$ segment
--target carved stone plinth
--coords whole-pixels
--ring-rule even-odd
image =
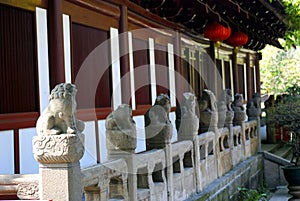
[[[200,113],[200,129],[201,133],[206,132],[215,128],[217,128],[218,120],[218,113],[216,112],[207,112],[205,111]]]
[[[172,136],[172,125],[170,124],[156,124],[152,125],[147,125],[149,126],[145,127],[146,133],[146,142],[147,150],[152,149],[160,149],[165,148],[166,144],[169,144],[171,140]]]
[[[226,112],[225,125],[229,125],[233,123],[234,116],[234,112],[232,111],[228,111]]]
[[[42,136],[42,135],[33,137],[33,151],[34,157],[40,164],[39,170],[40,176],[40,199],[59,201],[63,200],[70,201],[81,201],[83,189],[81,182],[81,173],[79,160],[81,159],[84,153],[84,135],[80,133],[78,134],[62,134],[58,135]]]
[[[134,151],[136,148],[137,144],[136,135],[136,131],[134,130],[106,130],[106,146],[108,150],[108,152],[120,150],[122,150],[130,152],[134,152]]]
[[[22,183],[18,184],[17,189],[17,195],[19,199],[26,200],[39,200],[39,186],[38,182],[35,182],[31,183]]]
[[[83,147],[84,140],[84,136],[81,132],[80,134],[63,134],[57,135],[41,136],[43,135],[38,136],[34,136],[32,141],[34,158],[40,163],[44,164],[63,163],[69,163],[79,161],[82,157],[84,153],[84,145]]]
[[[181,119],[181,123],[179,128],[178,137],[179,140],[194,140],[194,137],[198,135],[199,124],[199,120],[196,116],[195,118],[185,118]]]
[[[244,122],[246,118],[246,114],[245,111],[235,111],[234,113],[234,117],[233,121],[234,125],[239,125],[243,122]]]

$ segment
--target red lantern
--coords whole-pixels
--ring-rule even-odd
[[[241,46],[245,45],[248,41],[248,35],[242,32],[236,32],[232,34],[226,41],[229,45],[234,46],[236,48],[240,46]]]
[[[230,37],[231,31],[230,27],[226,27],[216,22],[214,22],[209,24],[204,28],[204,37],[205,37],[217,43],[221,43],[219,42],[223,41]]]

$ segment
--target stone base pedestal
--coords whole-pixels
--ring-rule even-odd
[[[82,193],[81,174],[80,165],[78,161],[73,163],[57,164],[41,164],[40,166],[39,173],[41,177],[40,184],[40,198],[44,200],[63,201],[61,200],[68,201],[82,201]]]
[[[170,143],[170,142],[172,135],[172,125],[170,124],[158,124],[156,125],[150,125],[145,128],[146,130],[146,148],[147,150],[156,149],[162,149],[166,147],[166,144]]]
[[[291,201],[300,201],[300,186],[293,186],[289,185],[288,187],[289,191],[289,194],[293,196],[293,197],[288,200]]]
[[[181,124],[179,128],[178,135],[178,139],[179,141],[184,140],[194,140],[194,138],[198,135],[199,123],[199,119],[197,118],[183,118],[185,119],[181,119]]]
[[[33,137],[33,151],[34,157],[40,164],[39,170],[40,178],[40,185],[39,196],[41,200],[64,201],[81,201],[83,189],[81,182],[81,173],[79,160],[81,159],[84,153],[84,135],[81,133],[77,134],[65,134],[45,136],[41,135]]]

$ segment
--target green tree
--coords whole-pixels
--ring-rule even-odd
[[[269,94],[279,94],[286,93],[288,89],[294,86],[299,86],[300,82],[300,49],[294,49],[282,50],[268,45],[261,51],[263,59],[260,62],[260,66],[261,80],[262,84],[261,86],[262,94],[268,93]]]
[[[300,0],[280,0],[282,1],[285,8],[286,16],[287,28],[286,33],[284,37],[285,42],[284,47],[288,49],[289,49],[292,47],[300,46]],[[279,1],[277,0],[270,0],[270,2],[275,1]]]

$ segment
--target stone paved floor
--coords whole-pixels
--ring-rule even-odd
[[[280,187],[276,187],[278,188],[273,194],[270,200],[271,201],[289,201],[287,200],[291,197],[288,193],[288,190],[286,186],[278,186]],[[261,140],[266,140],[266,126],[262,126],[260,130]]]
[[[271,201],[289,201],[287,200],[291,197],[288,193],[288,190],[286,186],[280,186],[282,187],[278,187],[278,188],[272,196],[270,200]]]

